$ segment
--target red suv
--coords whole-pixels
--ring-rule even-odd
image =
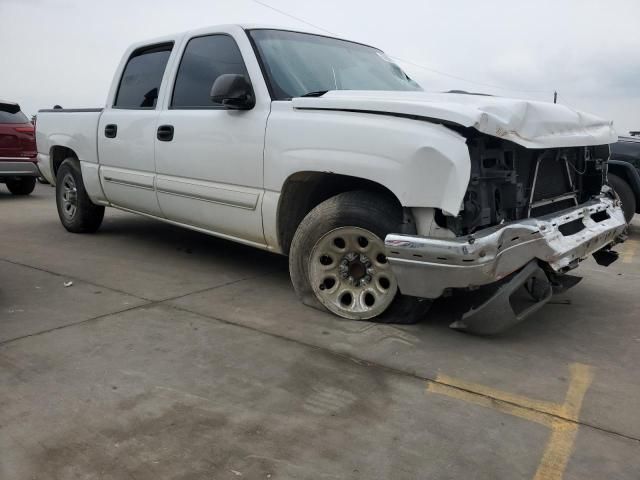
[[[35,139],[35,130],[34,126],[20,109],[18,104],[0,100],[0,183],[5,183],[10,192],[15,195],[28,195],[35,189],[36,178],[40,175],[37,165],[37,149]]]

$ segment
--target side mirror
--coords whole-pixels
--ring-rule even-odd
[[[211,100],[215,103],[220,104],[229,109],[246,110],[253,108],[255,105],[255,99],[251,85],[244,75],[236,74],[222,74],[213,83],[210,93]]]

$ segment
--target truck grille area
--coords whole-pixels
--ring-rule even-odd
[[[471,178],[464,200],[463,209],[457,217],[446,216],[440,212],[435,216],[438,224],[451,230],[458,236],[472,233],[477,230],[509,221],[545,215],[576,206],[599,194],[606,175],[606,164],[609,154],[609,145],[590,147],[574,147],[551,149],[528,149],[507,141],[480,134],[469,137],[467,141],[471,160]]]
[[[538,178],[533,191],[533,201],[535,202],[559,196],[572,191],[576,173],[575,170],[569,170],[567,162],[571,162],[571,165],[577,165],[577,152],[574,148],[563,152],[549,152],[539,160],[538,171]]]

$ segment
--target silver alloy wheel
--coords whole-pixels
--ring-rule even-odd
[[[62,183],[62,207],[63,213],[67,219],[71,220],[74,216],[77,210],[77,190],[75,180],[71,173],[67,173],[63,178]]]
[[[344,318],[355,319],[368,319],[383,313],[392,302],[397,292],[397,281],[387,260],[383,241],[375,234],[365,229],[357,227],[340,227],[325,234],[316,243],[312,249],[309,260],[309,277],[313,291],[320,302],[332,312]]]

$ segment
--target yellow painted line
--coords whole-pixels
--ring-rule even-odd
[[[555,425],[552,425],[552,432],[548,441],[541,461],[534,477],[534,480],[559,480],[563,478],[567,463],[573,451],[573,447],[578,428],[577,424],[574,424],[562,421],[557,421]]]
[[[587,390],[591,384],[593,379],[593,373],[591,367],[583,364],[576,363],[569,365],[570,375],[570,383],[562,406],[563,416],[574,421],[578,420],[583,400]]]
[[[539,400],[535,400],[528,397],[496,389],[483,385],[453,378],[446,375],[438,375],[436,379],[437,382],[470,392],[489,397],[526,408],[553,415],[562,416],[562,405],[557,403]]]
[[[623,263],[631,263],[635,256],[638,246],[639,241],[635,240],[631,240],[627,239],[623,244],[620,255]]]
[[[500,400],[496,400],[488,397],[482,394],[464,390],[439,383],[429,382],[427,388],[428,393],[436,393],[484,407],[489,408],[517,417],[550,427],[554,418],[544,413],[517,405]]]
[[[444,395],[473,404],[481,406],[547,426],[552,430],[540,463],[533,480],[561,480],[573,450],[578,428],[577,423],[585,394],[593,379],[593,374],[590,366],[574,363],[569,366],[570,374],[570,382],[563,404],[535,399],[474,383],[468,382],[444,375],[438,375],[435,381],[427,383],[427,392]]]
[[[541,461],[533,480],[558,480],[562,479],[569,459],[573,451],[578,424],[558,419],[551,424],[552,432],[548,441]],[[582,364],[572,364],[569,366],[571,378],[562,408],[563,416],[575,422],[578,420],[584,397],[593,379],[593,374],[589,366]]]

